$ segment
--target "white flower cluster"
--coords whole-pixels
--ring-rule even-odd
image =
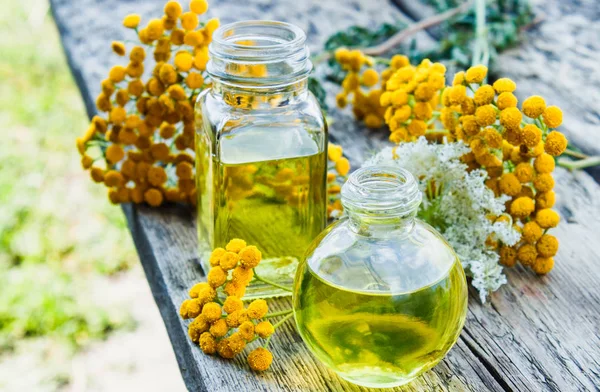
[[[494,222],[489,219],[489,215],[500,216],[504,211],[504,203],[508,200],[507,196],[495,197],[492,191],[484,183],[488,173],[482,170],[467,171],[467,166],[460,161],[460,157],[471,150],[462,142],[439,144],[430,144],[422,136],[417,142],[404,143],[395,148],[385,148],[372,158],[365,162],[364,166],[381,165],[397,165],[408,170],[419,180],[420,188],[423,193],[423,201],[418,216],[440,231],[456,251],[466,271],[472,278],[472,284],[479,292],[482,303],[490,291],[494,291],[507,281],[502,271],[497,251],[486,245],[486,240],[491,237],[509,246],[516,244],[520,238],[520,234],[512,226],[512,221]]]

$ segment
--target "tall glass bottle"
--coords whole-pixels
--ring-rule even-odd
[[[197,222],[200,257],[207,271],[209,251],[217,247],[223,247],[233,238],[240,238],[258,247],[263,252],[263,260],[257,270],[262,276],[278,282],[291,284],[298,262],[311,242],[326,225],[326,159],[327,127],[318,102],[308,89],[307,79],[312,67],[303,31],[288,23],[265,21],[244,21],[223,26],[215,31],[209,50],[210,58],[207,68],[213,86],[199,96],[196,106],[196,161],[198,208]],[[254,282],[246,292],[246,297],[285,294]]]
[[[298,330],[305,342],[316,357],[346,380],[366,387],[391,387],[405,384],[440,361],[457,340],[465,321],[467,306],[467,288],[465,276],[459,260],[450,246],[434,228],[415,218],[422,197],[414,177],[408,172],[399,168],[374,166],[360,169],[352,174],[342,189],[342,201],[347,217],[328,227],[314,242],[298,269],[295,281],[293,303]]]

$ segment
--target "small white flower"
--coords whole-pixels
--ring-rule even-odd
[[[499,254],[484,243],[491,234],[504,244],[511,246],[519,241],[520,235],[512,226],[512,222],[493,222],[488,219],[489,215],[501,215],[504,211],[507,196],[495,197],[493,193],[485,184],[487,173],[482,170],[467,171],[467,167],[459,158],[470,151],[469,147],[461,142],[438,144],[429,144],[423,136],[415,142],[399,144],[394,150],[390,147],[384,149],[366,162],[363,166],[384,165],[397,165],[410,171],[419,181],[420,188],[423,193],[423,202],[420,208],[420,216],[428,218],[428,222],[441,232],[457,253],[466,271],[472,278],[472,284],[479,291],[481,300],[485,302],[488,292],[497,290],[506,280],[499,262]],[[432,182],[436,184],[437,192],[429,198],[428,188]]]

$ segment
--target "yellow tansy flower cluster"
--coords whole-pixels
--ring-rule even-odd
[[[343,90],[336,96],[337,105],[342,108],[351,103],[355,117],[359,120],[364,120],[366,126],[370,128],[378,128],[383,126],[385,109],[379,104],[382,89],[376,86],[380,83],[380,75],[373,67],[375,63],[371,57],[365,55],[358,50],[349,50],[345,48],[340,48],[335,53],[335,59],[340,64],[343,69],[348,71],[342,83]],[[362,87],[367,88],[364,91]],[[361,70],[366,67],[364,71]]]
[[[343,157],[343,150],[341,146],[329,142],[327,151],[329,164],[327,178],[327,183],[328,201],[327,212],[329,218],[336,218],[340,216],[343,210],[340,197],[341,186],[346,180],[350,170],[350,164],[347,158]]]
[[[527,97],[520,110],[514,92],[517,86],[511,79],[499,79],[491,85],[484,83],[488,69],[480,64],[454,76],[453,85],[445,89],[442,98],[441,120],[450,137],[469,144],[472,152],[463,157],[464,162],[472,169],[478,168],[485,169],[489,175],[486,184],[497,195],[506,195],[511,198],[505,205],[522,236],[520,243],[512,247],[497,244],[502,265],[513,266],[518,261],[523,265],[531,267],[538,275],[547,273],[553,268],[553,259],[558,249],[558,240],[546,232],[559,224],[559,215],[551,209],[555,201],[553,171],[555,167],[554,157],[563,153],[567,146],[567,140],[563,134],[555,130],[562,123],[562,113],[558,107],[548,106],[542,96]]]
[[[141,26],[141,17],[136,14],[127,15],[122,22],[126,28],[135,29],[140,45],[126,45],[120,42],[113,42],[111,48],[116,55],[128,58],[128,64],[113,66],[101,84],[101,91],[96,100],[96,107],[100,114],[95,116],[85,134],[77,139],[77,147],[82,156],[82,166],[89,171],[93,181],[104,184],[108,189],[108,197],[112,203],[145,202],[152,206],[159,206],[165,201],[191,203],[196,204],[196,187],[194,177],[194,104],[197,94],[207,86],[205,70],[208,59],[208,45],[211,41],[212,34],[219,25],[218,19],[211,19],[200,25],[199,15],[205,13],[208,7],[206,0],[193,0],[189,3],[190,11],[185,13],[179,1],[170,1],[165,4],[163,18],[150,20],[145,26]]]
[[[488,69],[482,65],[477,65],[455,75],[451,86],[446,86],[444,65],[425,60],[417,66],[412,66],[406,56],[394,55],[389,62],[389,67],[376,76],[372,73],[374,60],[355,50],[338,49],[334,57],[348,73],[342,84],[343,90],[337,96],[338,106],[343,107],[348,104],[348,97],[353,95],[353,110],[357,118],[364,120],[367,126],[381,127],[382,123],[378,120],[381,113],[391,132],[390,140],[395,143],[412,141],[423,135],[431,142],[441,143],[461,140],[470,146],[471,152],[461,158],[470,170],[483,168],[488,174],[486,185],[497,195],[506,195],[510,197],[505,209],[522,235],[522,242],[510,248],[490,238],[488,245],[497,250],[504,266],[513,266],[518,261],[530,267],[538,274],[545,274],[553,268],[553,257],[558,249],[558,240],[546,232],[558,224],[560,216],[552,209],[555,199],[553,173],[556,158],[567,149],[567,138],[555,129],[562,124],[562,112],[557,106],[548,106],[541,96],[528,97],[519,109],[518,100],[514,94],[517,85],[508,78],[497,79],[493,84],[486,84]],[[366,94],[360,87],[371,87],[380,84]],[[378,104],[368,98],[380,97]]]
[[[248,356],[248,364],[254,371],[266,371],[270,366],[274,357],[266,347],[270,337],[278,326],[292,315],[292,310],[269,314],[267,302],[262,299],[256,299],[245,306],[243,300],[246,288],[255,275],[254,268],[258,266],[262,258],[261,252],[255,247],[240,239],[233,239],[223,248],[216,248],[212,253],[209,260],[211,266],[206,282],[197,283],[189,291],[189,298],[183,301],[180,308],[180,316],[184,319],[193,319],[188,328],[188,333],[191,340],[199,345],[203,352],[210,355],[216,354],[223,358],[232,359],[243,351],[248,344],[258,339],[267,339],[265,346],[254,349]],[[274,326],[270,321],[270,317],[288,315]]]

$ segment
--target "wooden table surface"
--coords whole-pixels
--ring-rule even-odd
[[[488,304],[482,306],[474,292],[470,293],[467,322],[457,344],[439,365],[399,391],[460,390],[579,391],[600,389],[600,187],[588,173],[559,170],[555,172],[558,210],[563,220],[554,233],[561,241],[554,271],[542,278],[519,266],[507,272],[509,283],[492,295]],[[324,367],[308,351],[289,321],[271,339],[275,360],[270,371],[258,375],[250,371],[242,355],[233,362],[205,355],[187,338],[187,324],[178,317],[178,308],[193,283],[203,279],[203,273],[197,262],[193,210],[178,206],[153,209],[143,206],[125,205],[124,210],[149,283],[167,329],[186,385],[190,391],[361,391],[366,389],[349,384]],[[542,94],[548,103],[560,105],[566,112],[562,130],[580,147],[587,151],[600,153],[600,51],[599,2],[592,0],[542,2],[536,10],[545,16],[544,23],[528,33],[522,45],[500,56],[498,73],[514,78],[518,85],[517,94],[522,99],[532,94]],[[115,58],[110,53],[110,41],[128,38],[126,30],[120,27],[123,16],[131,12],[140,13],[145,20],[160,15],[164,0],[150,0],[140,2],[109,0],[51,0],[52,9],[73,74],[80,88],[89,116],[95,115],[94,102],[102,81]],[[407,0],[395,4],[385,0],[303,0],[249,0],[242,3],[231,0],[212,0],[209,16],[219,16],[224,23],[248,19],[272,19],[293,22],[307,31],[311,50],[318,51],[327,37],[336,31],[352,25],[375,26],[382,22],[408,21],[426,16],[431,10]],[[334,121],[329,138],[343,146],[355,167],[385,143],[386,133],[365,130],[356,125],[350,113],[332,110]],[[436,40],[435,33],[420,32],[416,37],[419,45],[424,48]],[[281,309],[289,306],[289,299],[280,299],[272,306]]]

